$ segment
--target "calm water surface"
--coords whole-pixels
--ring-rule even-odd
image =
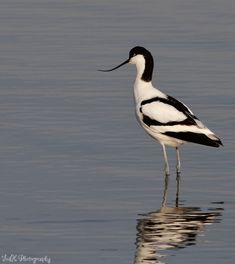
[[[234,126],[234,109],[235,29],[234,24],[235,2],[231,0],[217,1],[206,0],[202,1],[136,1],[52,0],[48,1],[14,0],[3,0],[0,4],[0,126],[0,166],[1,170],[0,203],[1,214],[0,221],[1,236],[0,241],[1,261],[7,263],[4,257],[13,254],[34,257],[49,257],[52,263],[60,264],[65,263],[114,263],[234,263],[235,227]],[[223,140],[224,148],[216,149],[193,145],[184,146],[181,150],[183,167],[179,195],[174,173],[166,186],[163,174],[163,159],[160,146],[143,132],[135,120],[132,93],[135,70],[131,65],[109,74],[97,72],[97,68],[111,68],[127,58],[129,50],[135,45],[142,45],[151,50],[156,60],[154,82],[161,90],[183,100]],[[175,164],[175,152],[169,148],[170,163],[173,172]]]

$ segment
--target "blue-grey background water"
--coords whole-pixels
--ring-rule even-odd
[[[1,0],[0,7],[0,165],[1,170],[0,201],[0,239],[1,261],[10,262],[3,258],[15,254],[36,257],[49,256],[52,263],[134,263],[168,263],[234,263],[235,226],[234,127],[234,109],[235,93],[234,89],[235,49],[235,2],[231,0],[218,1],[207,0],[151,1],[129,0],[112,1],[78,0],[51,0],[47,1],[17,0]],[[150,49],[155,59],[154,84],[163,91],[184,101],[208,127],[221,137],[225,147],[218,149],[190,144],[181,147],[182,163],[182,175],[179,204],[182,209],[175,207],[176,186],[174,173],[175,153],[173,149],[168,149],[172,172],[169,183],[167,207],[171,213],[165,215],[161,208],[164,189],[163,160],[161,147],[143,132],[135,120],[132,90],[136,71],[134,65],[128,65],[112,73],[101,73],[96,69],[114,67],[127,58],[129,50],[138,44]],[[172,239],[167,245],[158,243],[157,236],[164,240],[169,233]],[[144,241],[145,231],[147,236],[152,225],[152,242]],[[175,236],[188,231],[186,241],[180,238],[173,241]],[[168,221],[176,223],[176,227],[168,233]],[[173,219],[182,219],[180,224]]]

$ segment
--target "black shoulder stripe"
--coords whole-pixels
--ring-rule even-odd
[[[223,144],[222,143],[219,139],[217,140],[213,140],[208,137],[204,134],[200,133],[188,132],[173,132],[169,131],[164,133],[163,134],[171,137],[179,139],[184,141],[191,142],[204,145],[215,147],[218,147]]]
[[[141,102],[141,106],[154,102],[161,102],[172,106],[178,110],[179,111],[183,113],[192,118],[197,119],[197,117],[190,113],[187,107],[182,103],[174,98],[170,96],[167,96],[167,98],[156,97],[145,100]]]
[[[169,100],[168,102],[178,110],[185,113],[185,112],[188,113],[195,118],[195,116],[194,116],[190,113],[188,109],[184,104],[172,97],[168,95],[167,98]]]
[[[161,101],[159,100],[163,98],[158,97],[154,97],[146,100],[144,100],[141,102],[141,106],[147,104],[154,102]]]

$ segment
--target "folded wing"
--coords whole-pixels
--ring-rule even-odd
[[[142,101],[140,106],[141,120],[152,132],[160,133],[165,135],[185,141],[190,142],[211,146],[217,147],[222,144],[218,137],[215,136],[213,132],[208,129],[193,113],[187,106],[172,97],[168,96],[165,98],[160,97],[156,97],[146,100]]]

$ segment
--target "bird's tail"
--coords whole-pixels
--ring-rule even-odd
[[[213,142],[211,146],[216,147],[223,146],[223,144],[221,140],[214,134],[211,134],[207,135],[209,139]]]

